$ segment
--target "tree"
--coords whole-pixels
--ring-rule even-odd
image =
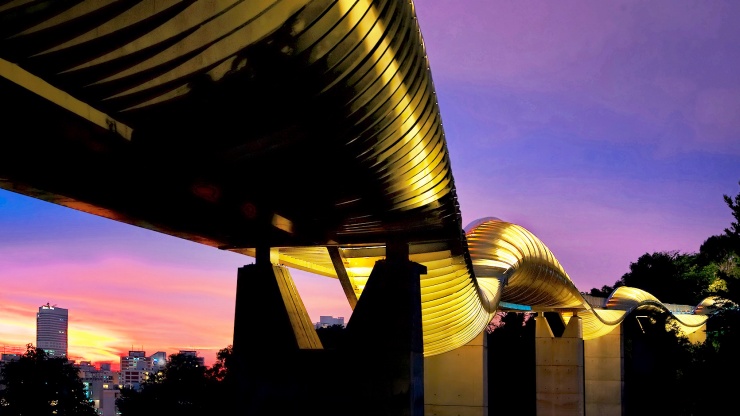
[[[611,290],[623,285],[639,288],[645,290],[664,302],[690,304],[695,304],[708,296],[719,296],[740,303],[740,192],[735,196],[723,195],[723,199],[730,209],[735,220],[724,230],[724,234],[709,237],[701,246],[698,254],[682,254],[675,251],[667,252],[646,253],[635,262],[630,264],[630,271],[622,276],[613,287],[605,286],[591,289],[590,294],[596,296],[608,296]]]
[[[17,416],[26,415],[43,416],[50,415],[65,416],[96,416],[93,404],[86,398],[84,386],[73,363],[62,357],[49,357],[44,350],[36,348],[29,343],[25,353],[17,360],[6,363],[0,372],[0,416]]]
[[[731,210],[735,221],[731,223],[729,227],[724,230],[725,234],[736,239],[740,239],[740,192],[733,198],[727,195],[723,195],[723,199]],[[740,181],[738,183],[740,186]]]
[[[196,416],[211,414],[226,414],[230,407],[231,391],[222,384],[228,374],[226,364],[230,351],[230,346],[219,352],[222,360],[216,370],[208,369],[200,364],[195,356],[183,353],[173,354],[168,357],[168,361],[163,370],[157,373],[149,375],[139,390],[127,388],[121,389],[121,395],[115,403],[123,416],[142,416],[170,414],[175,414],[181,416]]]
[[[733,198],[724,194],[724,200],[730,209],[735,220],[722,234],[709,237],[701,246],[698,254],[683,254],[672,252],[647,253],[630,265],[630,272],[624,275],[618,283],[646,290],[663,302],[693,304],[707,296],[720,296],[706,324],[707,342],[692,344],[679,334],[668,313],[655,311],[638,311],[626,319],[623,325],[625,341],[625,412],[630,415],[666,413],[679,415],[720,414],[735,406],[735,394],[736,376],[740,371],[740,307],[740,193]],[[656,397],[675,397],[679,400],[655,400]],[[592,289],[592,294],[599,293],[599,289]]]
[[[228,345],[227,347],[218,351],[216,361],[212,367],[206,370],[206,376],[218,382],[230,382],[231,370],[233,367],[233,345]]]
[[[686,337],[682,336],[669,312],[648,309],[631,315],[623,323],[624,339],[624,378],[625,384],[624,413],[630,415],[649,415],[658,414],[687,415],[698,414],[691,411],[696,408],[693,400],[702,398],[693,397],[690,390],[697,382],[690,376],[696,373],[693,369],[692,345]]]
[[[534,314],[522,312],[499,312],[488,328],[487,338],[488,352],[489,397],[495,397],[496,407],[496,414],[536,415],[535,323]],[[495,377],[501,378],[502,382],[495,382]]]
[[[344,325],[335,324],[327,327],[316,328],[316,331],[324,349],[336,349],[340,347],[344,341],[345,329]]]
[[[592,288],[588,294],[592,296],[599,297],[609,297],[614,290],[619,287],[624,285],[623,284],[620,279],[614,283],[614,286],[603,285],[601,289]]]
[[[707,294],[714,295],[740,303],[740,192],[733,198],[727,195],[723,195],[724,201],[730,209],[735,220],[730,226],[724,229],[724,234],[709,237],[700,247],[699,258],[700,264],[711,271],[713,279]]]
[[[671,303],[695,305],[706,296],[706,291],[713,278],[705,269],[697,265],[697,254],[685,254],[674,252],[659,252],[643,255],[635,262],[630,264],[630,271],[622,276],[621,281],[623,285],[638,288],[648,292],[663,302]]]

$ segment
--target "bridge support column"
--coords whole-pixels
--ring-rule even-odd
[[[624,340],[621,323],[608,334],[594,339],[584,341],[584,361],[586,416],[621,416],[623,412],[624,374]]]
[[[238,408],[244,410],[244,414],[257,415],[290,414],[305,409],[304,402],[314,400],[310,395],[311,379],[314,368],[319,361],[314,354],[309,354],[307,350],[319,350],[323,348],[287,268],[273,265],[259,256],[256,264],[244,266],[238,270],[233,341],[233,354],[236,385],[235,403]]]
[[[421,319],[420,275],[426,273],[426,267],[408,260],[408,244],[395,245],[389,244],[386,253],[386,259],[376,263],[360,298],[347,325],[345,352],[355,359],[346,365],[352,369],[345,389],[351,406],[344,414],[361,415],[376,415],[421,416],[424,411],[424,392],[423,349]]]
[[[483,330],[478,336],[465,345],[452,351],[424,359],[424,382],[425,416],[488,416],[488,358],[487,335]]]
[[[581,318],[576,316],[570,318],[561,337],[555,337],[546,319],[541,313],[536,318],[535,352],[536,358],[536,390],[537,416],[563,416],[584,415],[585,410],[584,395],[584,343],[582,335],[582,325]]]

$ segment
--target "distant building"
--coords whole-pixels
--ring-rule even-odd
[[[138,389],[148,374],[152,369],[151,358],[146,356],[145,351],[129,351],[128,355],[120,357],[120,377],[119,381],[122,387]]]
[[[67,357],[68,349],[68,309],[60,308],[55,305],[48,304],[40,306],[37,315],[36,348],[42,349],[51,357]]]
[[[83,361],[76,365],[83,383],[86,397],[92,401],[97,413],[102,416],[113,416],[118,415],[114,400],[120,396],[119,373],[111,371],[109,363],[103,364],[98,368],[94,366],[88,361]]]
[[[315,324],[315,328],[326,328],[335,325],[339,325],[344,326],[344,317],[339,317],[335,318],[332,316],[320,316],[320,321]]]
[[[129,351],[129,355],[120,357],[120,376],[119,383],[122,387],[138,389],[144,381],[148,378],[150,374],[158,372],[166,363],[166,353],[161,351],[156,353],[151,356],[147,357],[145,351]]]
[[[205,366],[204,357],[201,357],[197,355],[197,351],[193,350],[180,350],[179,353],[185,355],[189,356],[196,357],[197,361],[200,366]]]
[[[151,362],[152,367],[156,367],[158,368],[163,367],[166,365],[167,359],[167,355],[165,352],[159,351],[150,356]]]
[[[4,354],[0,354],[0,371],[4,367],[5,363],[18,360],[21,356],[20,354],[6,353],[2,353]],[[1,386],[0,389],[2,388]]]
[[[21,355],[17,354],[8,354],[4,353],[0,355],[0,362],[6,362],[15,361],[19,359]]]

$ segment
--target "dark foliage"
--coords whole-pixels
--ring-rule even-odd
[[[711,276],[705,273],[696,265],[696,255],[690,254],[681,254],[677,252],[658,252],[641,256],[636,262],[630,264],[630,271],[621,277],[621,282],[626,286],[640,288],[652,294],[663,302],[696,305],[705,295],[705,290],[711,282]]]
[[[671,414],[676,415],[692,414],[684,412],[692,408],[690,392],[686,388],[691,386],[692,350],[690,342],[671,325],[670,314],[654,312],[644,314],[640,313],[630,316],[623,325],[625,339],[625,354],[624,375],[625,387],[624,406],[625,414],[636,415]]]
[[[526,313],[500,312],[498,316],[489,327],[489,332],[487,336],[488,354],[488,369],[489,407],[495,410],[496,414],[528,416],[536,414],[535,331],[535,324],[534,315]]]
[[[333,325],[323,328],[317,328],[316,331],[324,349],[330,350],[339,348],[344,341],[346,331],[344,326],[340,325]]]
[[[681,254],[674,252],[647,253],[630,265],[630,271],[616,283],[639,288],[651,293],[663,302],[689,304],[694,304],[708,296],[717,296],[714,312],[708,318],[706,329],[707,342],[693,344],[679,334],[668,313],[635,313],[624,322],[625,350],[625,414],[634,415],[663,414],[686,415],[703,415],[724,414],[737,406],[735,395],[736,378],[740,371],[740,311],[740,203],[740,193],[733,198],[724,194],[724,200],[730,209],[735,220],[722,234],[709,237],[702,245],[698,254]],[[605,286],[601,289],[592,289],[591,294],[602,296],[609,287]]]
[[[615,289],[623,285],[622,281],[618,281],[612,286],[604,285],[600,289],[592,288],[588,294],[598,297],[602,297],[606,298],[610,296]]]
[[[85,396],[84,386],[73,363],[62,357],[50,357],[41,349],[37,349],[28,343],[26,353],[17,360],[5,364],[0,371],[0,416],[19,416],[24,415],[41,416],[51,415],[64,416],[95,416],[96,413],[92,404]]]
[[[185,416],[195,416],[215,414],[227,414],[231,408],[232,392],[228,387],[228,373],[226,364],[230,356],[231,348],[227,347],[219,352],[218,369],[209,369],[199,364],[196,357],[182,353],[170,355],[167,363],[162,371],[156,374],[150,374],[139,390],[131,389],[122,389],[120,398],[115,402],[123,416],[142,416],[170,414]]]

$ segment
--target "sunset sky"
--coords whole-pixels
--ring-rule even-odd
[[[721,196],[740,193],[740,2],[663,0],[641,1],[570,1],[416,0],[415,5],[431,65],[464,223],[491,216],[526,227],[549,247],[581,291],[615,282],[641,254],[659,251],[696,252],[707,237],[721,233],[733,219]],[[48,302],[70,310],[70,354],[74,359],[115,362],[130,349],[172,353],[180,349],[197,349],[210,366],[217,350],[231,344],[237,267],[254,262],[251,258],[145,230],[0,190],[0,348],[35,343],[35,314],[39,306]],[[351,311],[336,280],[294,271],[294,278],[313,322],[323,315],[350,317]],[[254,316],[256,332],[267,317]]]

